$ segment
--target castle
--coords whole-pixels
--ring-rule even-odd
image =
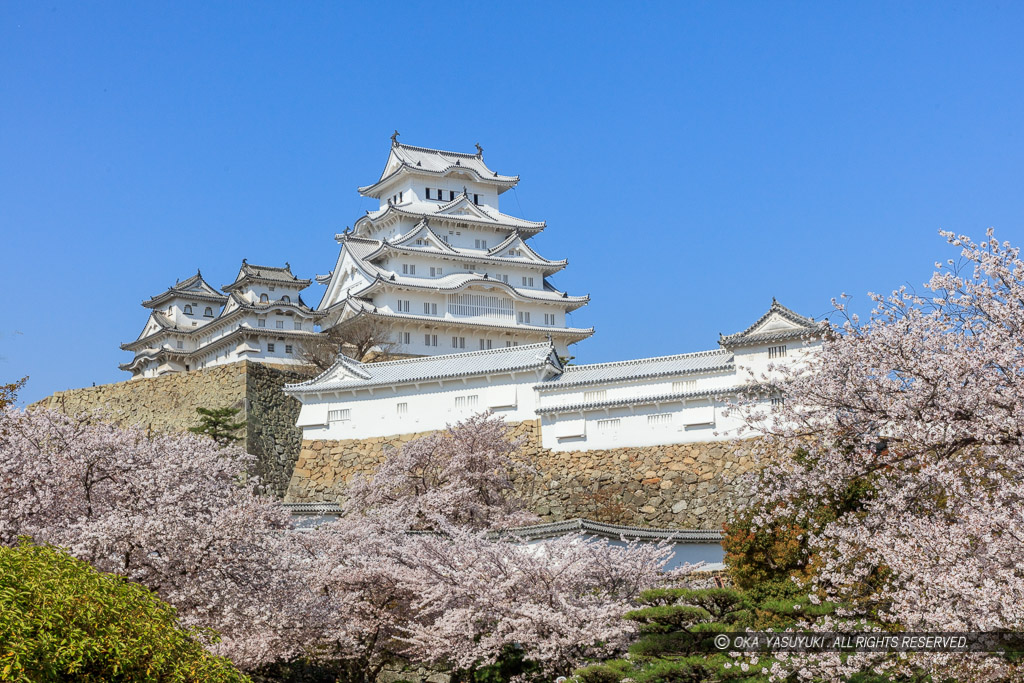
[[[315,378],[284,388],[303,404],[297,421],[305,440],[365,439],[435,430],[486,409],[512,422],[537,421],[545,449],[573,451],[722,440],[736,436],[742,423],[725,408],[757,376],[779,363],[798,363],[821,342],[822,325],[773,301],[768,311],[744,331],[719,338],[718,348],[679,355],[585,365],[565,365],[569,346],[592,335],[594,329],[569,326],[568,315],[589,301],[558,290],[546,279],[568,263],[541,257],[527,242],[546,225],[500,213],[498,196],[517,185],[519,176],[500,175],[485,164],[479,144],[475,154],[444,151],[401,144],[395,134],[380,180],[358,190],[380,204],[335,239],[342,245],[334,269],[316,280],[327,288],[315,311],[299,295],[312,281],[295,277],[288,268],[242,265],[234,282],[217,291],[197,275],[142,303],[152,311],[140,338],[121,347],[135,353],[135,360],[122,366],[136,377],[149,377],[245,360],[301,366],[303,344],[368,320],[387,332],[381,340],[405,358],[367,364],[339,355],[331,367]]]
[[[151,311],[139,338],[120,347],[135,354],[131,361],[118,367],[132,373],[133,378],[153,377],[248,360],[287,365],[302,365],[301,344],[317,336],[316,326],[324,314],[309,308],[302,300],[300,292],[311,284],[311,280],[294,277],[288,264],[283,267],[255,266],[243,261],[235,280],[220,291],[208,284],[200,272],[141,303]]]

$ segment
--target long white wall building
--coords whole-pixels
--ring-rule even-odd
[[[366,364],[341,357],[330,369],[310,381],[286,386],[285,391],[302,401],[298,423],[305,439],[359,439],[442,429],[475,413],[489,409],[509,422],[540,419],[543,446],[553,450],[582,450],[692,442],[734,438],[740,419],[722,415],[727,402],[755,377],[767,373],[772,364],[799,363],[821,343],[822,324],[799,315],[774,301],[768,311],[744,331],[720,338],[718,349],[678,355],[586,365],[562,365],[556,345],[550,341],[521,346]]]

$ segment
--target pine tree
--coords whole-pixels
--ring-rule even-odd
[[[246,421],[232,422],[233,418],[239,413],[241,408],[226,406],[213,409],[201,407],[196,408],[197,413],[201,416],[199,425],[189,428],[191,432],[209,436],[221,445],[228,445],[239,441],[243,439],[235,433],[246,426]]]

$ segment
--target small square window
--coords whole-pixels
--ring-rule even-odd
[[[273,343],[268,343],[267,346],[267,350],[272,353],[275,352],[275,344]]]
[[[282,320],[276,320],[275,325],[276,329],[284,329],[284,321]]]
[[[266,320],[264,319],[258,319],[257,324],[258,328],[265,328],[266,326]]]

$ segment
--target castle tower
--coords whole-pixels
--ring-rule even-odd
[[[499,196],[519,183],[518,176],[499,175],[485,164],[479,144],[475,154],[435,150],[398,143],[396,134],[379,181],[359,189],[360,195],[380,200],[379,208],[358,219],[352,230],[335,236],[342,247],[334,270],[316,280],[328,287],[317,311],[326,315],[322,327],[350,325],[361,318],[379,321],[395,343],[394,352],[411,355],[431,355],[532,344],[551,339],[559,354],[567,354],[569,345],[591,336],[593,329],[570,327],[567,314],[588,303],[589,296],[571,296],[553,287],[546,279],[566,266],[568,261],[543,258],[527,242],[547,225],[500,213]]]

